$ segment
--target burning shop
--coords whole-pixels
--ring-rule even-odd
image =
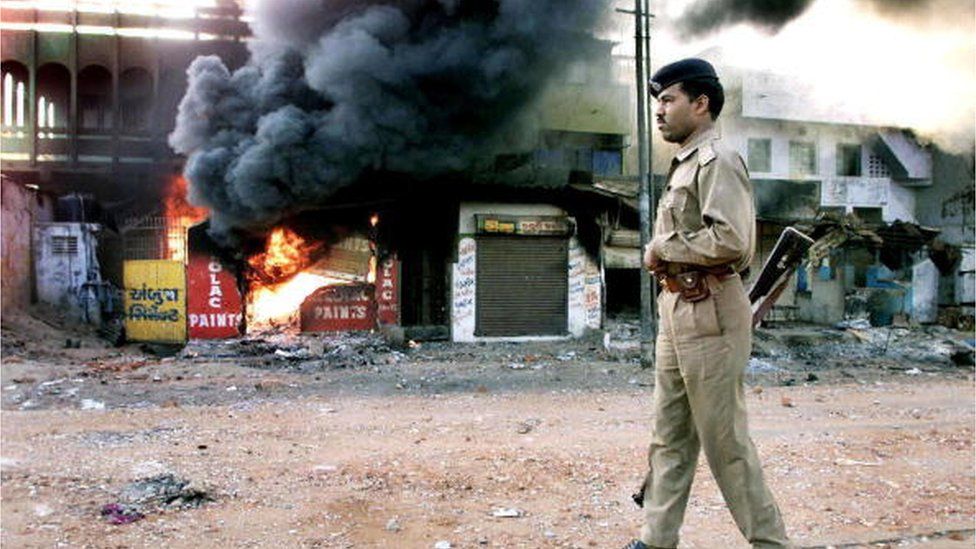
[[[568,336],[600,323],[600,271],[582,250],[572,209],[552,198],[568,188],[567,170],[609,166],[621,171],[622,129],[607,123],[549,127],[567,134],[615,134],[610,152],[603,141],[545,146],[547,161],[572,162],[554,187],[538,179],[525,194],[505,175],[481,186],[478,174],[493,173],[510,158],[531,158],[544,128],[537,103],[574,63],[599,52],[608,61],[612,47],[592,34],[608,11],[603,3],[529,2],[428,2],[378,4],[354,2],[338,13],[311,2],[296,2],[281,10],[272,1],[255,4],[251,60],[235,71],[215,56],[198,57],[188,69],[188,85],[168,144],[187,159],[184,171],[193,201],[210,209],[206,232],[217,246],[189,250],[202,256],[191,270],[191,333],[232,334],[239,314],[246,330],[288,327],[307,331],[369,329],[394,322],[425,337],[468,341],[496,337]],[[608,71],[592,88],[619,90]],[[621,110],[588,108],[606,119]],[[581,72],[573,81],[574,97],[581,96]],[[237,304],[230,278],[237,278],[241,304]],[[215,262],[213,249],[234,251]]]
[[[300,218],[274,228],[265,238],[244,247],[245,253],[234,255],[227,249],[219,247],[207,234],[209,223],[202,223],[189,230],[189,241],[187,321],[190,339],[230,338],[248,332],[270,330],[323,332],[374,330],[381,324],[399,324],[397,282],[398,276],[396,259],[389,256],[378,262],[375,241],[370,234],[380,219],[374,214],[362,230],[351,230],[343,226],[325,226]]]

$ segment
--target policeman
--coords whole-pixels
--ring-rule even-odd
[[[676,548],[700,450],[704,451],[712,473],[742,535],[755,547],[790,547],[781,515],[764,479],[757,453],[748,432],[742,377],[751,351],[751,308],[739,274],[751,263],[755,244],[755,215],[751,184],[741,157],[723,143],[714,123],[724,105],[724,92],[713,66],[706,61],[692,58],[670,64],[655,72],[650,85],[657,102],[656,121],[664,140],[680,145],[672,161],[664,193],[658,207],[653,239],[645,250],[644,264],[661,282],[662,291],[658,298],[660,320],[656,344],[653,430],[648,456],[650,469],[641,496],[636,496],[646,512],[640,539],[629,543],[625,549]]]

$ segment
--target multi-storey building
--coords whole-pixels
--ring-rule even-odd
[[[217,54],[232,68],[245,62],[248,28],[238,4],[232,0],[194,0],[186,2],[91,0],[60,2],[3,0],[2,7],[2,74],[0,78],[3,172],[10,178],[55,193],[71,191],[92,192],[102,200],[143,199],[180,169],[180,162],[165,143],[174,125],[176,109],[186,87],[186,67],[199,54]]]

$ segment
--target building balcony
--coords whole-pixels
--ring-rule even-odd
[[[831,207],[882,207],[888,204],[892,179],[888,177],[842,176],[832,176],[823,179],[821,185],[821,205]]]
[[[14,129],[7,128],[0,132],[0,158],[3,162],[5,170],[23,170],[30,171],[48,166],[53,167],[83,167],[117,163],[126,164],[144,164],[171,160],[176,157],[168,147],[164,136],[152,136],[140,133],[115,135],[110,131],[88,131],[73,135],[62,129],[54,128],[39,132],[35,137],[22,128]]]

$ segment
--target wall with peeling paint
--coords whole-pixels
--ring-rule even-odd
[[[35,223],[33,231],[33,249],[38,301],[62,310],[69,318],[98,325],[101,321],[99,298],[98,294],[101,283],[100,267],[97,258],[97,234],[101,229],[99,225],[87,223]]]
[[[3,313],[27,308],[31,302],[34,289],[33,275],[32,228],[35,223],[53,220],[54,204],[50,196],[38,193],[13,180],[3,177],[2,182],[2,195],[0,199],[2,210],[0,233],[3,237],[0,241],[0,249],[2,253],[2,266],[0,270],[4,281],[0,284]]]

